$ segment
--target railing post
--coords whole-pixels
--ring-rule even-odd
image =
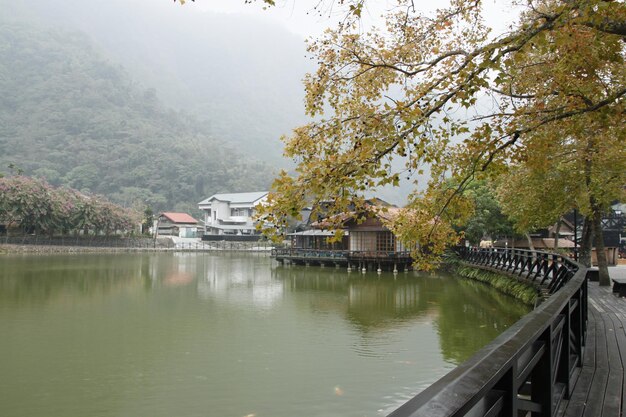
[[[571,367],[570,357],[571,347],[571,304],[572,300],[571,298],[563,310],[564,319],[564,323],[561,334],[561,347],[556,378],[556,382],[559,382],[565,385],[565,396],[569,398],[570,388],[570,378],[569,378]]]
[[[549,326],[538,340],[542,342],[544,346],[544,351],[542,356],[537,365],[532,372],[531,381],[531,399],[542,407],[540,413],[532,413],[532,417],[552,417],[552,411],[553,390],[552,377],[552,325]]]
[[[512,367],[506,373],[498,382],[494,387],[495,390],[502,391],[503,405],[499,415],[504,416],[509,416],[514,417],[518,415],[518,407],[516,383],[517,368],[517,364],[514,363]]]
[[[586,316],[583,316],[584,304],[583,298],[584,296],[584,292],[583,287],[586,287],[586,282],[576,293],[575,297],[577,304],[572,313],[572,333],[574,337],[574,349],[578,361],[577,366],[582,368],[583,360],[583,350],[585,330],[585,325],[584,320]],[[567,395],[569,396],[571,393],[568,389]]]

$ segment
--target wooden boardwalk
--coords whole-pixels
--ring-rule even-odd
[[[563,401],[556,415],[560,417],[626,417],[624,369],[626,358],[626,298],[619,298],[611,292],[611,287],[599,287],[598,282],[589,282],[588,326],[587,341],[582,369],[569,401]],[[620,274],[626,271],[626,267],[623,271],[614,271]]]

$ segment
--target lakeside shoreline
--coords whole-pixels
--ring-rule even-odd
[[[235,252],[262,253],[270,253],[271,247],[243,247],[231,246],[227,248],[211,247],[207,246],[194,248],[174,247],[158,247],[154,248],[144,247],[99,247],[52,245],[10,244],[0,243],[0,255],[19,254],[58,254],[81,253],[122,253],[151,252]]]
[[[147,252],[168,251],[172,251],[172,248],[143,248],[121,247],[96,247],[74,246],[52,245],[34,245],[26,244],[22,245],[18,244],[0,244],[0,255],[7,254],[17,254],[26,253],[35,254],[39,253],[43,254],[48,253],[103,253],[126,252]]]

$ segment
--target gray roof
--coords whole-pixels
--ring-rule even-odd
[[[618,203],[611,206],[614,211],[616,211],[618,210],[622,212],[622,214],[626,213],[626,203]]]
[[[208,198],[200,202],[199,204],[209,204],[212,200],[216,200],[233,203],[251,203],[255,202],[264,197],[269,193],[266,191],[260,191],[258,192],[230,193],[215,194]]]
[[[325,230],[311,229],[312,230],[308,230],[299,232],[297,232],[286,234],[289,236],[325,236],[329,237],[330,236],[334,236],[334,231]],[[344,231],[344,235],[349,235],[349,233]]]
[[[255,230],[256,226],[247,224],[235,225],[226,225],[222,224],[220,225],[212,225],[206,226],[210,229],[231,230]]]

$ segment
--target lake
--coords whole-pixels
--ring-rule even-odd
[[[254,417],[343,417],[384,416],[462,362],[530,310],[517,301],[479,283],[439,273],[361,273],[332,268],[282,266],[265,255],[188,253],[149,253],[139,254],[0,255],[0,417],[146,417]]]

